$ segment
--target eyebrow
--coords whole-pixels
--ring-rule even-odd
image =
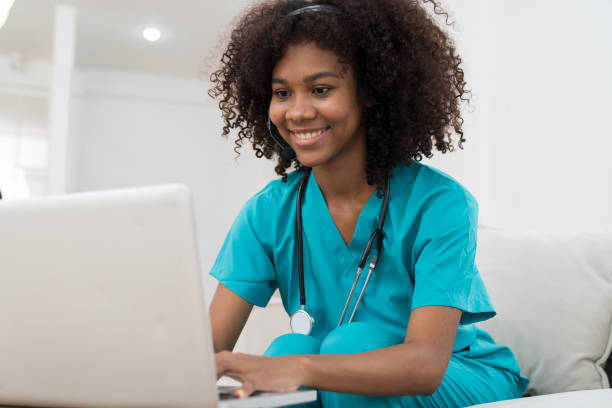
[[[307,76],[303,78],[303,82],[306,83],[312,82],[326,77],[340,78],[340,76],[331,72],[327,71],[321,71],[323,72],[318,72]],[[273,78],[272,83],[286,84],[289,82],[285,79],[279,78]]]

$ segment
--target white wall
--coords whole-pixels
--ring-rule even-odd
[[[612,92],[612,28],[607,17],[612,13],[612,2],[604,0],[582,2],[528,2],[531,13],[526,13],[518,6],[510,6],[509,2],[501,2],[496,16],[501,17],[497,35],[501,40],[492,59],[491,81],[497,83],[498,101],[491,113],[496,125],[490,129],[500,135],[489,143],[489,155],[496,158],[490,170],[490,195],[493,199],[494,218],[499,225],[525,228],[606,231],[612,232],[612,165],[609,159],[612,142],[609,122],[612,106],[609,99]]]
[[[47,120],[50,68],[48,61],[40,60],[32,60],[26,65],[22,65],[18,54],[0,54],[0,189],[5,199],[18,198],[44,194],[46,189],[47,167]]]
[[[607,18],[612,12],[612,2],[605,0],[592,0],[579,2],[546,0],[532,1],[462,0],[446,3],[449,9],[454,9],[460,32],[455,33],[459,50],[465,61],[467,79],[474,93],[473,114],[466,114],[466,150],[453,161],[443,157],[433,161],[437,166],[450,170],[475,191],[480,203],[481,223],[509,228],[549,230],[612,232],[612,163],[608,158],[612,145],[612,132],[608,121],[612,114],[612,104],[609,99],[612,92],[612,27]]]
[[[32,96],[48,96],[51,71],[51,66],[48,60],[31,59],[23,63],[17,53],[2,53],[0,56],[0,93],[7,94],[16,94]]]

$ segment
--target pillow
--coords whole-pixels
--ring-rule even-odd
[[[497,312],[497,316],[478,325],[490,333],[498,344],[508,345],[513,351],[525,376],[531,380],[530,387],[536,395],[568,391],[611,387],[604,367],[610,357],[612,346],[612,235],[587,233],[573,234],[561,234],[509,231],[479,227],[478,236],[477,264]]]

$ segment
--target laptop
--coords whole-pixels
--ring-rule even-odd
[[[151,187],[71,194],[24,200],[0,201],[0,406],[77,407],[268,407],[292,405],[316,400],[316,390],[275,393],[263,393],[244,399],[218,398],[211,332],[203,295],[202,280],[191,194],[183,184]]]

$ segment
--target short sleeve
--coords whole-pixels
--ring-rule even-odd
[[[494,316],[495,312],[479,272],[475,264],[478,210],[477,201],[466,190],[452,191],[452,190],[438,195],[430,201],[428,208],[424,209],[420,227],[415,242],[415,285],[412,309],[425,306],[449,306],[463,310],[460,324],[468,324],[486,320]]]
[[[270,209],[262,195],[257,195],[248,201],[237,216],[227,235],[210,273],[214,277],[221,283],[229,289],[250,303],[261,307],[265,307],[277,286],[273,258],[273,250],[274,246],[270,235],[272,230],[266,223],[266,216],[270,214]]]

